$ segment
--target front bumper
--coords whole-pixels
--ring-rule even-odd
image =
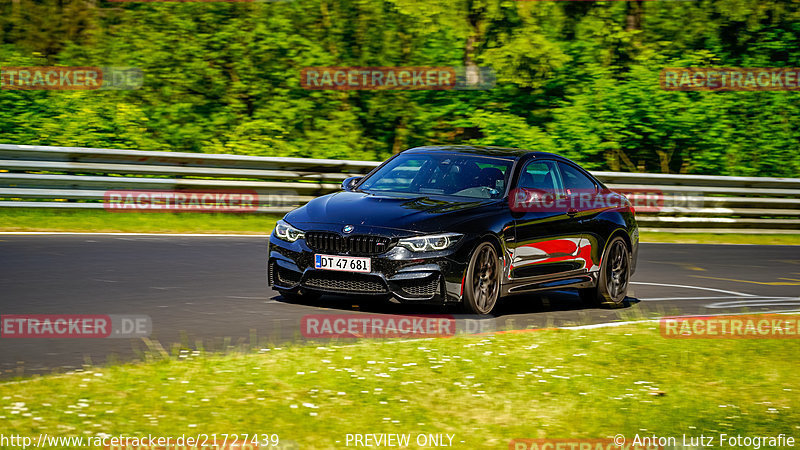
[[[383,253],[371,256],[371,273],[353,273],[314,269],[314,252],[303,239],[291,243],[278,239],[273,234],[268,245],[267,278],[268,284],[282,291],[295,292],[301,289],[328,294],[350,295],[378,297],[391,297],[404,302],[417,302],[436,303],[457,302],[461,300],[463,279],[466,271],[469,253],[466,236],[450,248],[439,252],[412,252],[402,247],[395,246]],[[327,254],[350,256],[346,253],[319,252]]]

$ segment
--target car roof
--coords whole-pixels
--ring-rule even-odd
[[[438,146],[425,146],[412,148],[404,151],[401,153],[416,153],[439,152],[467,154],[506,158],[511,159],[518,159],[528,155],[533,158],[542,157],[551,157],[564,160],[568,159],[559,155],[552,153],[505,147],[493,146],[463,145],[442,145]]]

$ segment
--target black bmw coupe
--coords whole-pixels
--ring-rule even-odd
[[[470,313],[489,314],[502,296],[554,289],[577,289],[584,300],[593,304],[620,304],[625,298],[630,278],[636,266],[639,235],[633,207],[623,195],[614,192],[569,159],[553,154],[506,148],[466,146],[435,146],[409,149],[394,156],[364,176],[345,179],[341,191],[320,197],[290,212],[277,223],[268,243],[267,282],[287,299],[314,298],[326,293],[392,298],[400,302],[459,303]]]

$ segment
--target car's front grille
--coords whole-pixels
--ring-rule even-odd
[[[347,253],[353,255],[376,255],[386,252],[391,246],[391,239],[386,237],[379,236],[365,235],[342,236],[336,233],[311,231],[306,233],[306,244],[313,250],[319,252],[324,252],[337,254],[342,253]]]
[[[305,236],[306,243],[308,247],[315,251],[335,253],[340,253],[345,251],[345,242],[343,237],[335,233],[321,232],[307,232]]]
[[[385,284],[379,277],[367,275],[339,273],[338,274],[313,272],[309,272],[303,284],[304,286],[328,291],[352,293],[366,293],[371,294],[386,293],[387,291]]]
[[[432,277],[419,280],[405,280],[399,283],[403,292],[410,297],[415,297],[426,298],[432,296],[438,292],[439,284],[439,276],[432,276]]]

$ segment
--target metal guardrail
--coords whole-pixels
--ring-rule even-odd
[[[105,191],[118,189],[189,190],[226,190],[231,189],[256,191],[259,198],[258,212],[283,213],[320,195],[338,190],[343,178],[366,173],[380,162],[168,152],[0,144],[0,207],[103,209]],[[592,172],[611,188],[626,191],[662,191],[668,200],[657,212],[637,212],[637,219],[644,230],[678,232],[751,233],[800,233],[800,178],[741,177],[607,172]]]

